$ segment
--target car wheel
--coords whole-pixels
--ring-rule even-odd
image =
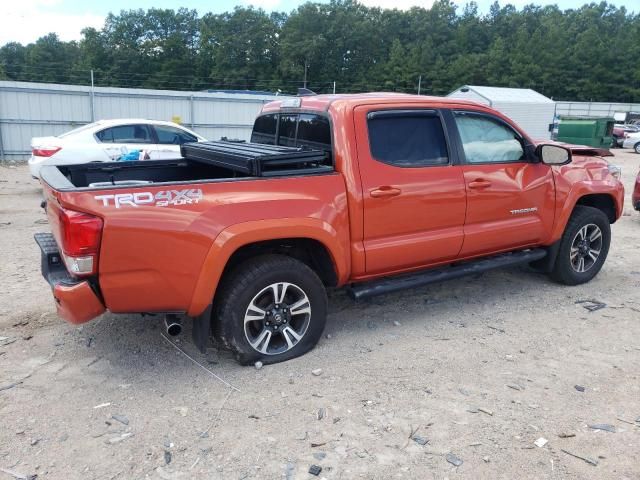
[[[563,234],[557,258],[551,276],[554,280],[567,285],[576,285],[588,282],[600,271],[608,253],[611,235],[608,217],[601,210],[591,207],[577,205],[574,210]]]
[[[324,286],[315,272],[305,264],[293,258],[282,255],[264,255],[248,260],[236,268],[224,281],[224,285],[216,302],[214,331],[219,340],[233,352],[238,362],[244,365],[259,361],[265,364],[276,363],[297,357],[312,349],[320,338],[326,322],[327,308],[327,298]]]
[[[634,151],[639,154],[640,154],[640,142],[639,142],[634,145]]]

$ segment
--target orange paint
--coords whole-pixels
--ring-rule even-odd
[[[392,94],[330,95],[301,98],[301,110],[329,115],[332,127],[335,174],[234,180],[197,184],[204,196],[197,204],[162,207],[147,205],[118,209],[95,200],[96,195],[120,193],[124,190],[55,191],[47,184],[42,185],[49,202],[58,202],[63,207],[100,216],[104,222],[97,279],[104,301],[103,306],[85,281],[73,287],[55,287],[60,315],[72,322],[85,321],[107,309],[113,312],[185,312],[192,317],[201,314],[213,300],[227,261],[239,248],[257,242],[285,238],[306,238],[320,242],[328,251],[340,285],[525,247],[548,246],[558,240],[577,201],[586,194],[603,193],[615,200],[616,218],[622,214],[623,186],[608,173],[603,158],[574,155],[572,164],[553,168],[541,163],[523,162],[470,165],[452,161],[449,165],[415,168],[399,168],[373,159],[369,146],[367,114],[373,110],[395,109],[468,110],[490,114],[510,124],[526,141],[532,142],[517,126],[493,109],[469,102],[443,98]],[[160,191],[168,188],[160,183],[126,188],[127,193]],[[280,110],[280,101],[265,105],[264,113]],[[170,188],[194,188],[187,182]],[[528,208],[536,210],[522,214],[512,212]],[[450,150],[450,157],[455,161],[457,153]]]

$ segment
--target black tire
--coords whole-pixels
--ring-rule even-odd
[[[553,270],[550,274],[551,278],[560,283],[568,285],[578,285],[588,282],[597,275],[605,261],[609,250],[611,235],[609,219],[606,214],[596,208],[578,205],[574,210],[568,222],[561,240],[560,246]],[[585,234],[585,238],[595,236],[597,230],[591,226],[597,226],[601,234],[601,242],[592,244],[589,240],[589,246],[581,245],[577,248],[575,242],[580,243],[579,231],[592,232],[589,236]],[[583,268],[586,262],[593,262],[584,272],[575,266],[577,256],[583,256]],[[593,252],[599,250],[596,260],[589,256],[589,252]],[[576,254],[576,248],[580,250],[584,247],[588,252],[583,255],[580,251]]]
[[[316,273],[304,263],[288,256],[272,254],[260,256],[247,260],[235,268],[224,280],[224,284],[215,302],[214,331],[217,338],[234,353],[236,360],[243,365],[260,361],[265,365],[284,361],[300,356],[313,348],[321,337],[326,322],[327,310],[327,299],[325,287]],[[257,341],[266,329],[271,332],[266,339],[266,344],[262,341],[256,345],[265,348],[263,353],[250,344],[249,337]],[[262,316],[249,305],[259,306],[265,314],[262,319],[245,321],[245,319]],[[293,309],[286,308],[304,301],[306,297],[307,303],[303,303],[299,313],[293,313]],[[282,293],[282,304],[274,297]],[[290,332],[292,331],[301,337],[297,340]],[[274,292],[273,285],[280,285]],[[310,313],[301,313],[307,310],[306,304]]]
[[[640,154],[640,142],[639,142],[634,145],[634,151],[639,154]]]

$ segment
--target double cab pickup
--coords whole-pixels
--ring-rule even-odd
[[[211,336],[233,351],[240,363],[284,361],[311,350],[321,336],[327,316],[327,288],[344,287],[357,299],[510,265],[529,264],[565,285],[587,283],[602,269],[612,240],[610,226],[621,216],[624,193],[617,168],[602,158],[607,151],[548,142],[536,143],[512,121],[488,107],[461,100],[396,94],[365,94],[291,97],[265,105],[255,122],[250,142],[214,142],[182,145],[182,159],[88,164],[42,167],[41,178],[51,232],[35,235],[42,252],[42,270],[52,289],[59,315],[72,323],[84,323],[106,312],[163,314],[173,319],[192,318],[194,341],[202,350]]]

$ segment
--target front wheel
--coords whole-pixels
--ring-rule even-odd
[[[592,207],[577,205],[564,231],[554,268],[550,275],[554,280],[567,285],[576,285],[588,282],[599,272],[606,259],[609,249],[611,236],[609,218],[600,210]]]
[[[639,154],[640,154],[640,142],[639,142],[634,145],[634,151]]]
[[[325,288],[315,272],[305,264],[293,258],[282,255],[264,255],[248,260],[239,266],[228,276],[216,302],[216,324],[214,330],[221,341],[230,349],[241,364],[247,364],[258,361],[265,363],[276,363],[297,357],[312,349],[321,337],[326,322],[327,301]]]

